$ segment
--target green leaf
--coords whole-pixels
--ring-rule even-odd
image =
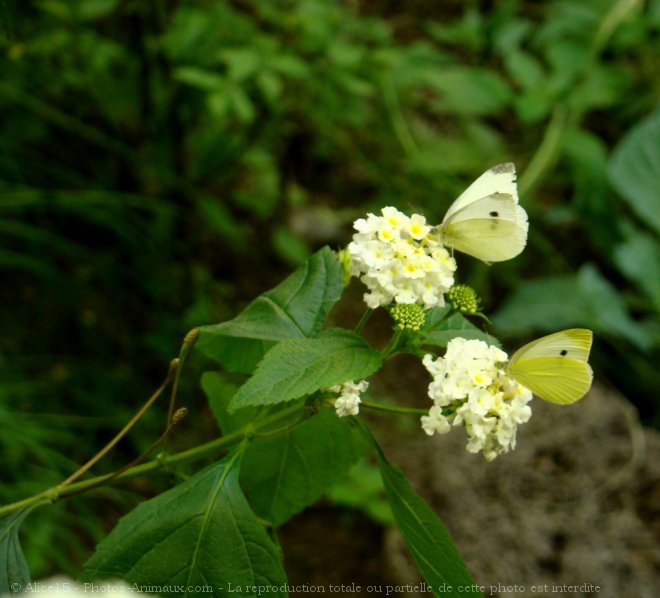
[[[393,525],[394,521],[391,508],[387,499],[381,475],[377,466],[365,460],[360,460],[349,472],[332,487],[328,495],[328,499],[335,504],[361,511],[378,524],[385,526]]]
[[[29,568],[21,548],[18,533],[20,525],[27,515],[34,507],[26,507],[9,515],[0,521],[0,596],[9,595],[17,592],[16,588],[24,588],[31,581]]]
[[[216,91],[225,88],[226,84],[224,78],[217,73],[196,67],[193,66],[189,67],[179,67],[174,70],[174,76],[175,80],[185,83],[193,87],[209,91]]]
[[[248,46],[232,48],[221,51],[218,56],[228,67],[229,78],[235,81],[239,82],[243,81],[257,73],[261,65],[262,59],[257,50]]]
[[[417,495],[404,475],[388,461],[382,450],[366,427],[360,426],[375,451],[381,474],[395,521],[425,580],[431,587],[435,596],[457,595],[478,597],[482,595],[473,581],[451,538],[447,529],[427,504]]]
[[[222,373],[213,371],[203,372],[201,379],[201,386],[208,399],[209,404],[221,431],[225,435],[239,429],[250,421],[254,419],[257,410],[254,408],[245,408],[230,414],[228,407],[231,400],[239,388],[237,385],[227,380]]]
[[[577,275],[548,277],[526,283],[510,298],[492,319],[498,329],[505,330],[511,335],[528,333],[533,330],[551,331],[578,326],[586,327],[604,335],[623,338],[643,349],[649,348],[653,342],[648,332],[637,322],[631,318],[621,297],[616,290],[600,273],[593,265],[587,264],[581,268]]]
[[[300,426],[282,435],[272,438],[256,440],[249,447],[244,457],[241,472],[241,482],[250,503],[257,515],[276,526],[281,525],[293,515],[320,498],[357,460],[363,451],[364,444],[352,426],[348,425],[345,418],[339,418],[332,409],[325,409]]]
[[[263,585],[274,596],[287,596],[278,588],[287,583],[277,549],[251,510],[238,484],[238,455],[231,454],[221,462],[211,465],[184,483],[140,505],[121,520],[85,565],[85,579],[123,579],[133,584],[148,586],[168,586],[170,590],[161,595],[180,596],[201,595],[200,591],[180,589],[200,586],[213,589],[203,594],[210,597],[253,596],[255,591],[237,589]]]
[[[7,0],[0,0],[0,20],[2,23],[2,27],[6,40],[9,41],[12,35],[12,26],[9,11],[7,7]]]
[[[77,8],[75,9],[78,17],[85,20],[92,20],[104,17],[113,12],[117,7],[119,3],[119,0],[86,0],[85,2],[81,2]]]
[[[316,339],[292,339],[281,342],[268,352],[258,366],[254,374],[238,391],[231,403],[230,409],[236,409],[250,405],[266,405],[279,403],[299,398],[321,389],[352,380],[359,380],[367,377],[376,371],[381,365],[381,354],[370,347],[362,337],[352,332],[340,329],[324,330]]]
[[[456,112],[460,114],[481,115],[487,115],[496,114],[509,105],[512,96],[511,91],[505,81],[495,72],[480,68],[454,67],[447,67],[438,71],[429,84],[440,93],[438,108],[442,111]]]
[[[623,273],[646,293],[656,309],[660,311],[660,244],[654,236],[636,231],[631,231],[626,242],[619,245],[615,248],[614,261]]]
[[[509,73],[518,85],[525,90],[532,89],[542,83],[546,74],[538,59],[531,54],[517,48],[504,53],[503,58],[504,62]]]
[[[422,345],[436,345],[442,347],[446,347],[449,341],[457,337],[461,337],[469,340],[474,339],[483,340],[489,344],[501,347],[499,340],[493,336],[479,329],[468,320],[461,313],[455,313],[448,317],[446,317],[451,308],[448,306],[440,308],[434,308],[427,313],[426,322],[422,332]]]
[[[610,181],[619,194],[625,199],[640,219],[660,233],[660,197],[657,192],[660,186],[660,111],[656,111],[635,126],[616,147],[610,160],[608,170]]]
[[[341,267],[334,253],[327,246],[315,254],[302,266],[275,288],[263,294],[247,306],[243,312],[229,322],[199,328],[200,336],[196,346],[208,356],[222,364],[230,370],[251,373],[257,363],[274,342],[295,338],[313,337],[319,332],[331,308],[340,297],[343,289]]]

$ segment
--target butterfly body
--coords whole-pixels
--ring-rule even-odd
[[[515,167],[512,163],[504,163],[494,167],[485,172],[458,197],[450,207],[439,229],[444,244],[452,248],[487,262],[503,261],[513,258],[523,250],[526,244],[528,225],[527,215],[518,202]]]
[[[584,329],[569,329],[540,338],[524,346],[513,354],[509,361],[508,372],[510,376],[544,400],[558,404],[570,404],[582,398],[590,388],[593,377],[592,369],[587,362],[592,344],[592,331]]]

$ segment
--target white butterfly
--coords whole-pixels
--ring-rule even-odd
[[[586,329],[569,329],[540,338],[527,344],[514,353],[509,361],[508,368],[509,375],[544,400],[558,404],[570,404],[582,398],[592,385],[593,373],[588,361],[593,335],[591,331]]]
[[[439,229],[443,243],[447,246],[487,262],[503,261],[515,257],[524,249],[527,240],[528,224],[527,214],[518,202],[515,167],[513,163],[505,163],[493,167],[484,173],[459,196],[450,207]]]

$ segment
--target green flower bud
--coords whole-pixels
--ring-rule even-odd
[[[425,315],[424,310],[420,304],[395,304],[391,309],[390,313],[398,328],[417,331],[425,324]]]
[[[466,285],[460,284],[456,284],[449,289],[447,293],[447,299],[454,309],[464,314],[473,315],[477,314],[479,310],[479,297],[474,289]]]

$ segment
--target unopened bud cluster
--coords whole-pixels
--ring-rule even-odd
[[[477,293],[473,288],[463,284],[456,284],[449,289],[447,293],[447,299],[454,309],[464,314],[473,315],[477,313],[479,309],[479,299]]]
[[[418,304],[395,304],[390,311],[390,313],[398,328],[417,331],[425,324],[425,313],[423,308]]]

